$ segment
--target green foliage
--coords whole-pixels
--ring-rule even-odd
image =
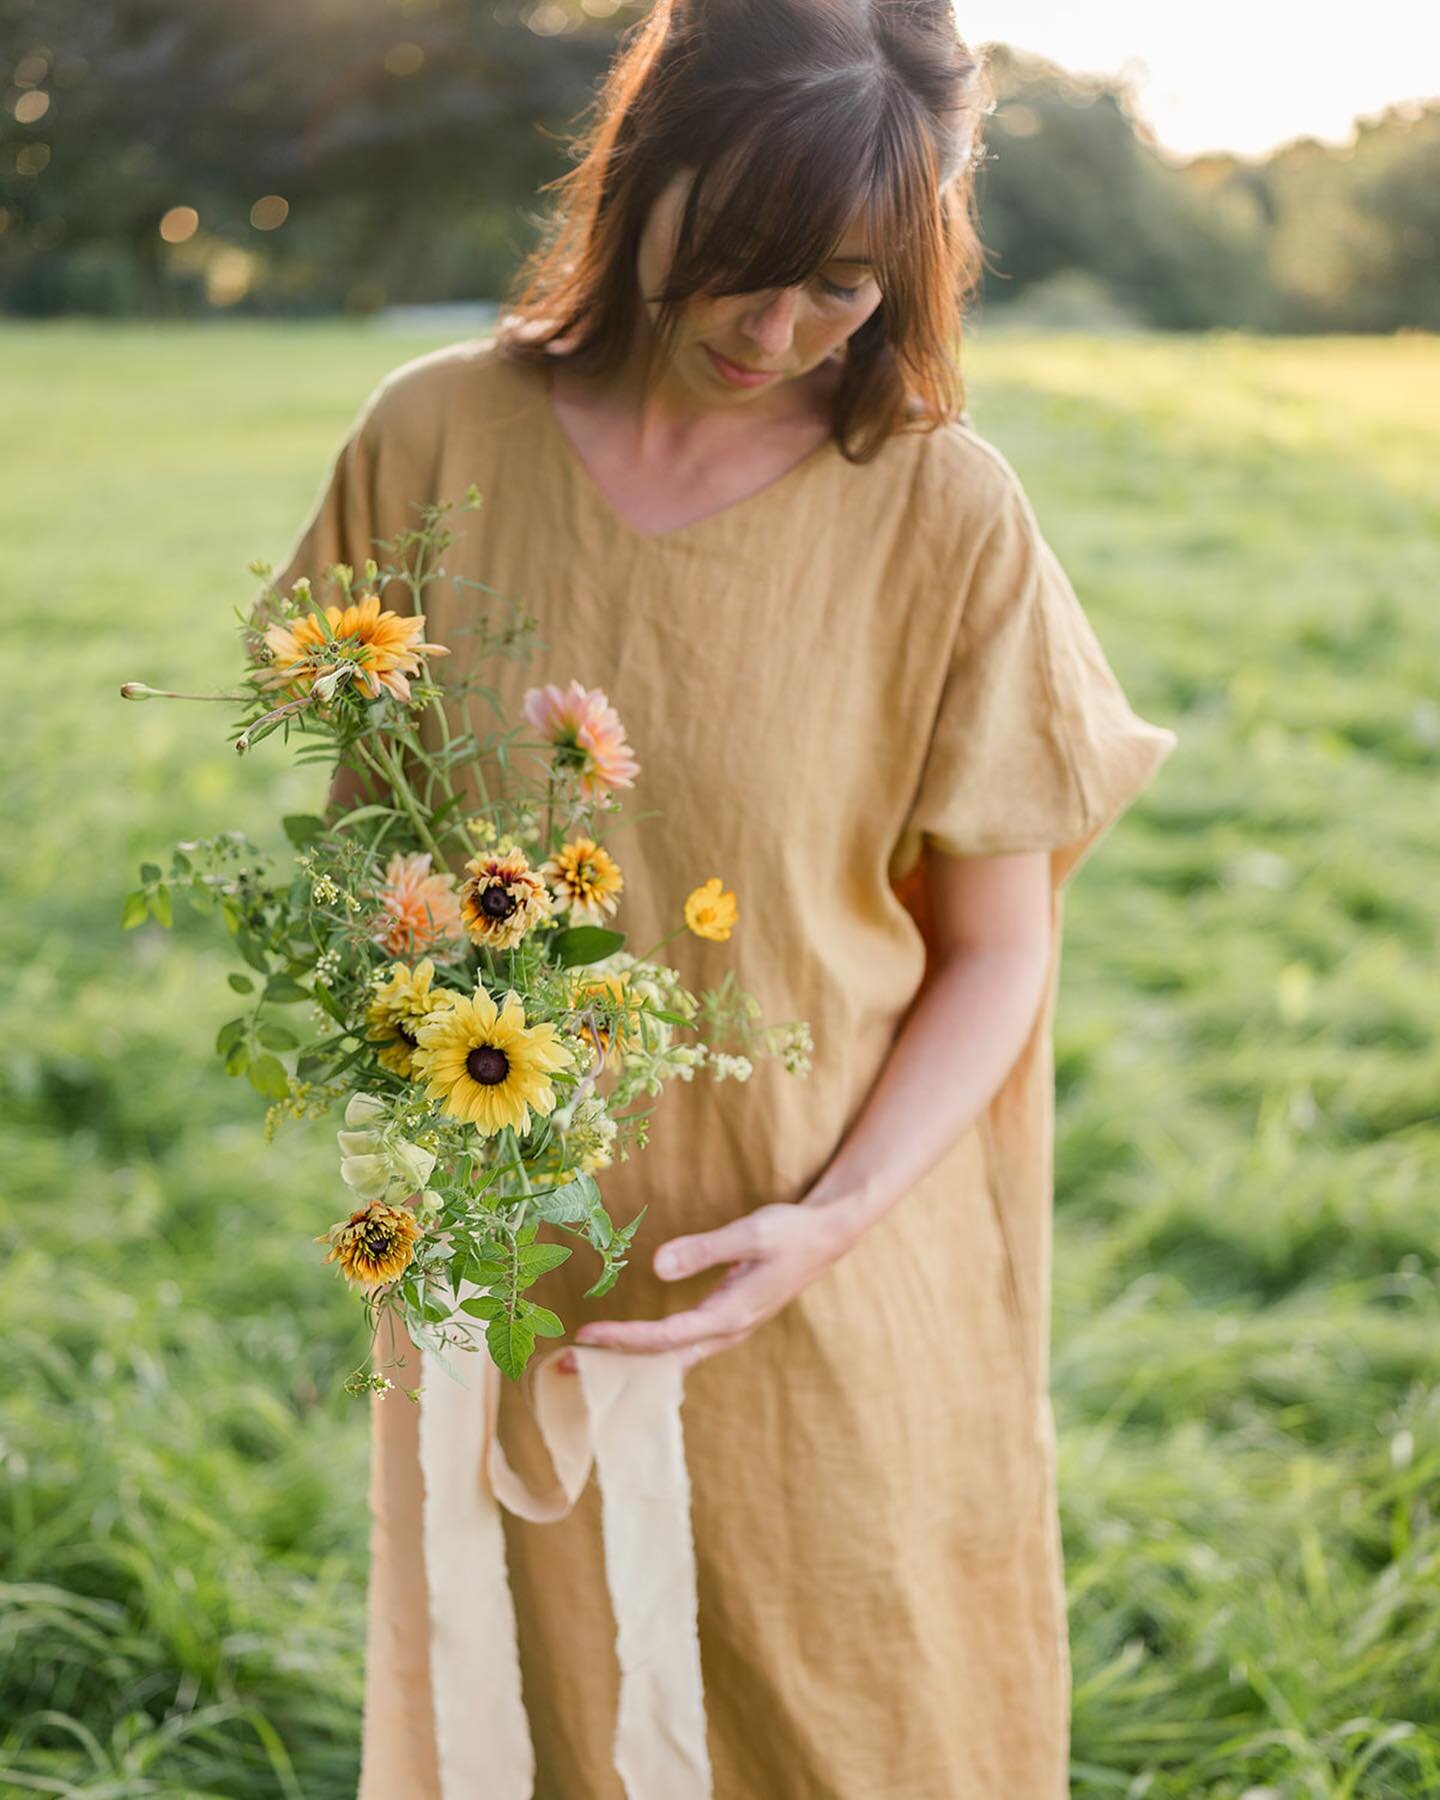
[[[1437,352],[1433,342],[1015,339],[980,334],[970,365],[975,423],[1014,460],[1137,708],[1180,733],[1175,757],[1068,894],[1059,1018],[1054,1380],[1074,1671],[1074,1793],[1080,1800],[1405,1799],[1440,1792],[1440,1349],[1439,973],[1433,956],[1440,667]],[[248,1084],[227,1080],[209,1045],[264,981],[236,1003],[225,934],[190,910],[120,929],[130,870],[221,811],[271,858],[288,857],[277,820],[317,809],[323,776],[274,755],[239,763],[202,709],[150,705],[122,714],[112,691],[143,649],[158,681],[204,683],[230,653],[236,571],[263,541],[284,547],[360,391],[422,343],[327,329],[165,333],[64,326],[8,333],[0,376],[31,443],[1,487],[3,617],[23,648],[4,748],[7,803],[0,1291],[10,1374],[0,1406],[0,1792],[349,1800],[355,1791],[364,1628],[366,1423],[338,1386],[365,1348],[364,1320],[305,1237],[329,1218],[335,1151],[326,1126],[265,1146]],[[532,1200],[587,1218],[580,1182]],[[206,456],[195,456],[196,405],[210,422]]]

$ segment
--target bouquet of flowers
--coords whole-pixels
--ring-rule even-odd
[[[178,845],[167,870],[147,863],[125,903],[122,925],[172,924],[176,899],[222,919],[241,965],[227,977],[244,1010],[221,1027],[215,1047],[227,1071],[268,1099],[267,1138],[287,1119],[317,1118],[343,1102],[339,1174],[354,1204],[316,1240],[365,1300],[372,1352],[345,1385],[355,1393],[393,1385],[373,1364],[375,1338],[387,1309],[421,1350],[470,1343],[455,1314],[482,1319],[490,1357],[509,1378],[518,1378],[540,1338],[564,1335],[565,1323],[526,1291],[574,1252],[565,1242],[538,1240],[542,1223],[582,1240],[600,1261],[586,1298],[604,1295],[617,1280],[644,1210],[621,1226],[608,1216],[596,1176],[646,1143],[648,1110],[635,1104],[675,1077],[746,1080],[758,1055],[776,1055],[792,1073],[806,1074],[813,1044],[805,1021],[762,1026],[758,1003],[728,975],[715,987],[693,994],[657,955],[681,931],[724,943],[738,922],[737,900],[717,875],[696,883],[674,932],[638,955],[613,923],[626,882],[604,839],[640,769],[605,692],[572,681],[529,688],[518,724],[499,719],[485,736],[453,729],[448,706],[476,692],[496,704],[479,667],[488,655],[529,656],[535,621],[511,601],[508,622],[480,616],[471,670],[448,683],[433,670],[451,651],[425,640],[424,593],[451,542],[450,502],[421,508],[421,524],[374,545],[394,560],[326,569],[336,599],[322,605],[305,577],[281,594],[263,561],[249,565],[265,587],[241,629],[246,667],[234,692],[185,696],[127,681],[124,697],[217,699],[239,706],[233,743],[241,754],[275,733],[296,744],[300,760],[351,771],[352,803],[333,797],[326,814],[285,817],[294,865],[284,872],[236,831]],[[404,612],[383,606],[392,582],[411,597]],[[481,798],[465,801],[456,780],[463,769]],[[421,717],[436,721],[427,747]]]

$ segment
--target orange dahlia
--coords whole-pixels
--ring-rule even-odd
[[[452,872],[432,873],[432,855],[427,853],[393,855],[386,868],[384,882],[376,897],[382,913],[372,929],[372,938],[393,957],[417,957],[436,944],[460,939],[463,931],[455,877]]]
[[[273,667],[265,674],[272,685],[288,685],[303,691],[312,687],[327,700],[347,677],[364,689],[370,699],[378,698],[383,688],[403,703],[411,699],[408,676],[420,673],[422,656],[448,656],[446,647],[421,641],[425,626],[424,615],[403,616],[381,608],[378,596],[372,595],[341,608],[332,604],[323,610],[331,632],[328,636],[318,614],[308,613],[286,625],[272,624],[263,636],[273,656]]]

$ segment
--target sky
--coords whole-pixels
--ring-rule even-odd
[[[1353,119],[1405,100],[1440,97],[1440,4],[1435,0],[1369,0],[1361,7],[1323,0],[1302,8],[1279,0],[1208,0],[1203,4],[1159,0],[954,0],[962,34],[973,47],[995,39],[1042,54],[1073,72],[1134,76],[1137,113],[1147,121],[1161,145],[1183,157],[1218,148],[1256,157],[1301,134],[1340,144],[1351,140]]]

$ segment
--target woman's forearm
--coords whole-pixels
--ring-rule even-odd
[[[1012,1067],[1029,1034],[1041,999],[1047,964],[1046,947],[957,953],[942,961],[911,1007],[859,1116],[826,1169],[803,1198],[802,1205],[832,1209],[846,1239],[857,1238],[927,1172],[977,1118]]]

